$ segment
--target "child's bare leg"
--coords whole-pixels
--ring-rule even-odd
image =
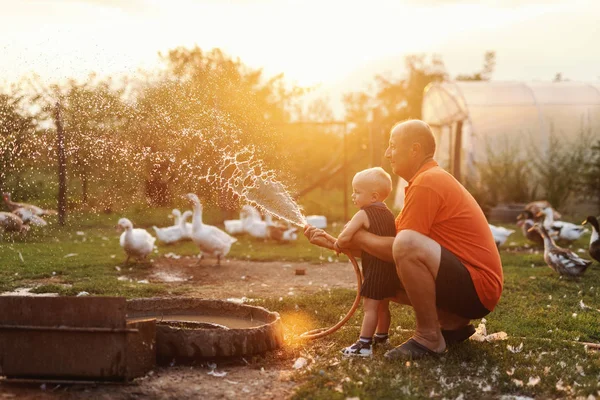
[[[391,320],[391,315],[389,309],[389,303],[391,299],[387,298],[380,301],[378,308],[378,322],[376,332],[373,341],[376,344],[380,344],[387,343],[389,336],[389,331]]]
[[[383,333],[387,334],[388,333],[391,321],[391,314],[389,308],[389,299],[384,299],[379,302],[377,314],[378,316],[378,321],[377,326],[376,333]]]
[[[373,335],[374,335],[378,322],[378,314],[379,300],[370,299],[365,297],[363,300],[364,316],[359,340],[354,344],[343,349],[342,353],[347,356],[372,356],[372,351]]]
[[[372,338],[378,325],[378,311],[379,305],[381,301],[368,298],[364,297],[363,300],[364,316],[360,335],[362,339],[363,338]]]

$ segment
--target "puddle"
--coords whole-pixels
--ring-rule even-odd
[[[163,282],[183,282],[188,280],[188,278],[178,274],[169,273],[164,271],[161,271],[156,273],[151,276],[152,280],[155,280]]]

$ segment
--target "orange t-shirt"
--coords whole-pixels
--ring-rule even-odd
[[[450,174],[441,168],[436,161],[432,160],[423,165],[411,180],[405,190],[405,206],[396,219],[396,232],[406,229],[414,230],[429,237],[454,254],[465,266],[470,274],[480,301],[490,312],[494,309],[500,298],[503,286],[503,274],[500,256],[488,223],[480,207],[470,193]]]

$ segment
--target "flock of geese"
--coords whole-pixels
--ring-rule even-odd
[[[272,239],[280,243],[293,241],[297,239],[297,228],[284,225],[273,221],[271,216],[267,214],[263,220],[258,210],[250,205],[243,206],[239,220],[224,220],[225,231],[215,226],[203,223],[203,207],[197,195],[189,193],[185,196],[192,204],[193,210],[182,213],[175,208],[172,212],[175,218],[174,225],[161,228],[153,226],[156,238],[144,229],[134,227],[130,220],[126,218],[121,218],[118,223],[117,228],[123,230],[120,239],[120,244],[127,256],[126,265],[131,257],[139,260],[143,259],[153,251],[156,239],[166,244],[171,244],[185,240],[191,240],[199,249],[201,254],[199,263],[204,258],[216,258],[218,266],[222,258],[226,257],[232,246],[238,239],[231,235],[248,234],[257,239]],[[323,223],[323,216],[311,216],[314,223]],[[186,222],[191,215],[192,223]]]
[[[232,245],[238,240],[233,235],[246,234],[259,239],[271,239],[281,243],[293,241],[298,237],[297,228],[274,222],[268,213],[263,220],[259,211],[251,205],[244,205],[240,213],[240,220],[224,220],[225,231],[215,226],[203,223],[203,207],[197,195],[189,192],[185,197],[192,203],[192,209],[182,213],[176,209],[172,211],[175,220],[173,225],[161,228],[153,226],[157,238],[144,229],[134,228],[130,219],[122,218],[118,221],[117,228],[121,229],[120,244],[127,256],[126,263],[132,258],[142,260],[154,250],[156,238],[165,245],[185,240],[191,240],[201,251],[200,261],[205,257],[216,258],[218,266],[222,258],[227,257]],[[569,244],[578,239],[587,231],[583,225],[590,224],[592,229],[589,247],[589,255],[600,263],[600,228],[596,216],[589,216],[579,225],[559,220],[560,215],[547,201],[531,202],[517,218],[517,225],[521,227],[524,236],[533,243],[544,246],[544,259],[550,268],[562,275],[573,276],[581,276],[592,262],[579,256],[574,252],[557,244]],[[31,204],[12,202],[10,193],[4,192],[3,199],[10,212],[0,212],[0,226],[7,232],[26,233],[31,226],[46,226],[47,222],[41,217],[58,213],[53,210],[46,210]],[[489,224],[497,246],[503,245],[514,230]],[[324,216],[314,215],[306,217],[308,223],[319,228],[326,228],[328,222]],[[186,222],[191,216],[192,222]]]

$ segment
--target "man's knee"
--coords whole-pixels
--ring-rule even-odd
[[[420,245],[419,241],[421,234],[415,231],[409,230],[403,230],[396,235],[393,245],[393,255],[396,262],[398,265],[398,261],[407,257],[408,256],[413,255],[420,250]]]

